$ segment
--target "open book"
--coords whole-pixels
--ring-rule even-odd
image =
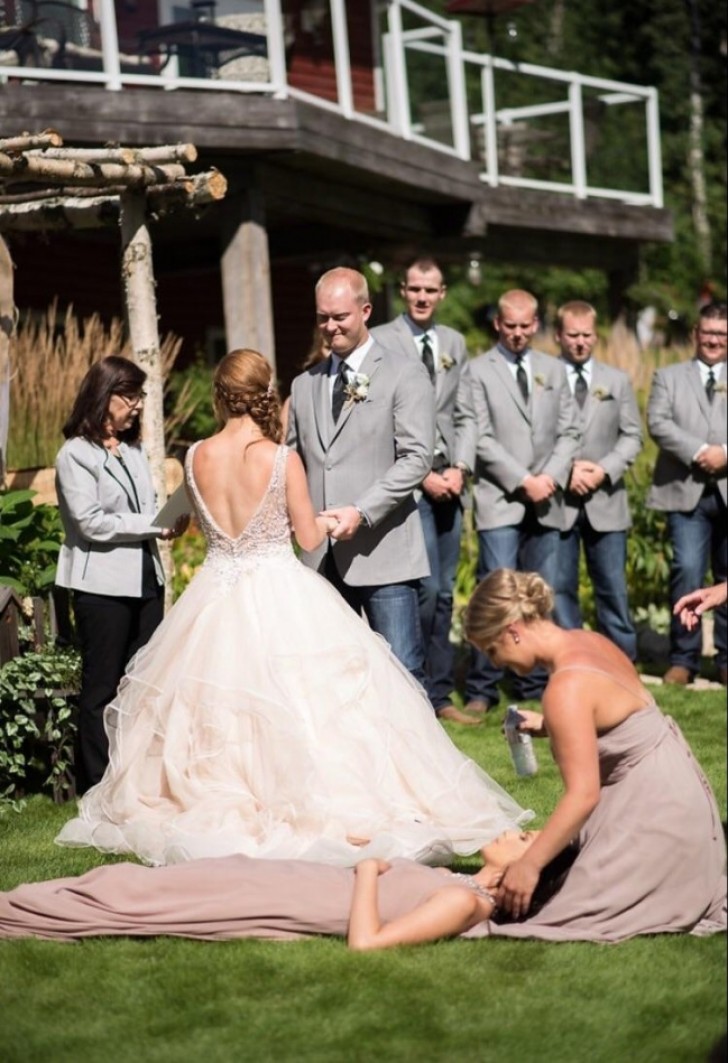
[[[159,510],[154,519],[155,526],[163,528],[171,528],[182,515],[193,513],[193,506],[188,495],[184,480],[168,499],[164,506]]]

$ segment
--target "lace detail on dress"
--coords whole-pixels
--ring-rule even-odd
[[[242,574],[271,561],[277,562],[296,561],[291,540],[291,527],[286,504],[286,480],[285,471],[288,448],[282,445],[277,450],[268,487],[242,533],[234,539],[221,530],[207,508],[194,480],[193,469],[194,452],[199,443],[195,443],[188,451],[185,462],[185,475],[188,489],[196,509],[199,523],[207,544],[207,554],[202,567],[213,571],[224,589],[228,591],[233,588]]]

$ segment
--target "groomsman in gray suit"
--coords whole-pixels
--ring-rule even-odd
[[[390,323],[372,329],[372,336],[385,347],[416,358],[425,366],[432,382],[435,398],[435,449],[432,469],[424,479],[416,497],[424,532],[431,573],[420,582],[420,614],[425,650],[425,664],[430,699],[439,717],[464,724],[478,723],[476,718],[462,713],[451,701],[454,685],[454,648],[449,639],[452,618],[454,585],[459,558],[462,524],[462,498],[467,478],[474,470],[477,430],[465,340],[461,333],[434,320],[447,291],[442,271],[434,258],[421,257],[410,263],[403,276],[401,292],[406,311]]]
[[[433,451],[434,397],[428,371],[411,356],[385,348],[371,337],[366,324],[372,311],[365,277],[356,271],[339,267],[323,275],[316,286],[317,324],[330,355],[293,380],[287,441],[303,458],[314,507],[339,521],[329,543],[303,556],[304,563],[324,574],[356,611],[365,613],[372,628],[388,641],[397,658],[424,685],[424,654],[418,607],[418,580],[430,574],[423,532],[413,493],[431,469]]]
[[[560,531],[563,523],[563,496],[580,439],[575,403],[569,388],[563,363],[558,359],[532,349],[529,344],[538,327],[537,302],[530,292],[512,289],[500,297],[495,324],[499,343],[470,362],[474,400],[478,424],[478,436],[473,507],[479,543],[478,580],[499,567],[538,572],[553,586],[556,580]],[[475,651],[465,689],[470,713],[486,712],[498,702],[498,683],[503,674],[484,654]],[[539,698],[547,681],[544,669],[537,669],[527,676],[515,676],[514,693],[521,698]]]
[[[727,450],[726,356],[727,338],[726,304],[712,303],[702,308],[694,333],[695,357],[688,362],[669,366],[655,372],[648,404],[648,428],[659,449],[652,485],[647,504],[650,508],[666,511],[673,552],[670,580],[671,605],[703,583],[710,564],[714,584],[727,580],[726,496]],[[673,614],[670,635],[670,667],[663,681],[685,686],[698,671],[702,641],[700,624],[688,631]],[[726,604],[715,610],[715,646],[720,680],[726,684]]]
[[[629,607],[625,573],[627,533],[631,520],[623,475],[639,454],[642,443],[641,419],[633,388],[625,372],[601,363],[591,356],[596,343],[596,310],[587,302],[571,301],[557,311],[556,339],[560,346],[569,386],[577,406],[582,442],[572,465],[568,487],[564,497],[564,529],[560,537],[559,560],[555,585],[557,622],[567,629],[583,627],[578,595],[580,548],[583,544],[587,568],[594,589],[598,629],[625,652],[633,662],[636,657],[636,635]]]

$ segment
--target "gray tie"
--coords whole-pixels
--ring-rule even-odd
[[[424,333],[422,343],[422,360],[429,374],[431,380],[434,384],[435,376],[434,355],[429,333]]]
[[[529,397],[529,391],[528,376],[522,361],[522,357],[517,357],[516,381],[523,397],[524,402],[528,403]]]
[[[574,386],[574,395],[579,406],[583,407],[586,400],[588,389],[582,365],[577,365],[574,367],[577,375]]]
[[[332,396],[332,416],[335,424],[340,416],[346,396],[345,393],[348,380],[348,374],[349,370],[346,362],[342,360],[339,365],[336,377],[334,382]]]
[[[705,388],[706,394],[709,401],[712,405],[714,398],[716,382],[714,372],[712,368],[710,368],[707,377]]]

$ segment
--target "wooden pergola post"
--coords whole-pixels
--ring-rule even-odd
[[[223,228],[223,249],[221,259],[221,271],[226,337],[228,350],[245,347],[257,350],[267,358],[275,370],[276,362],[272,304],[270,258],[262,194],[257,184],[253,184],[226,201]]]
[[[13,264],[5,241],[0,235],[0,486],[4,483],[5,473],[9,419],[10,364],[9,352],[10,341],[15,325],[14,285]]]

